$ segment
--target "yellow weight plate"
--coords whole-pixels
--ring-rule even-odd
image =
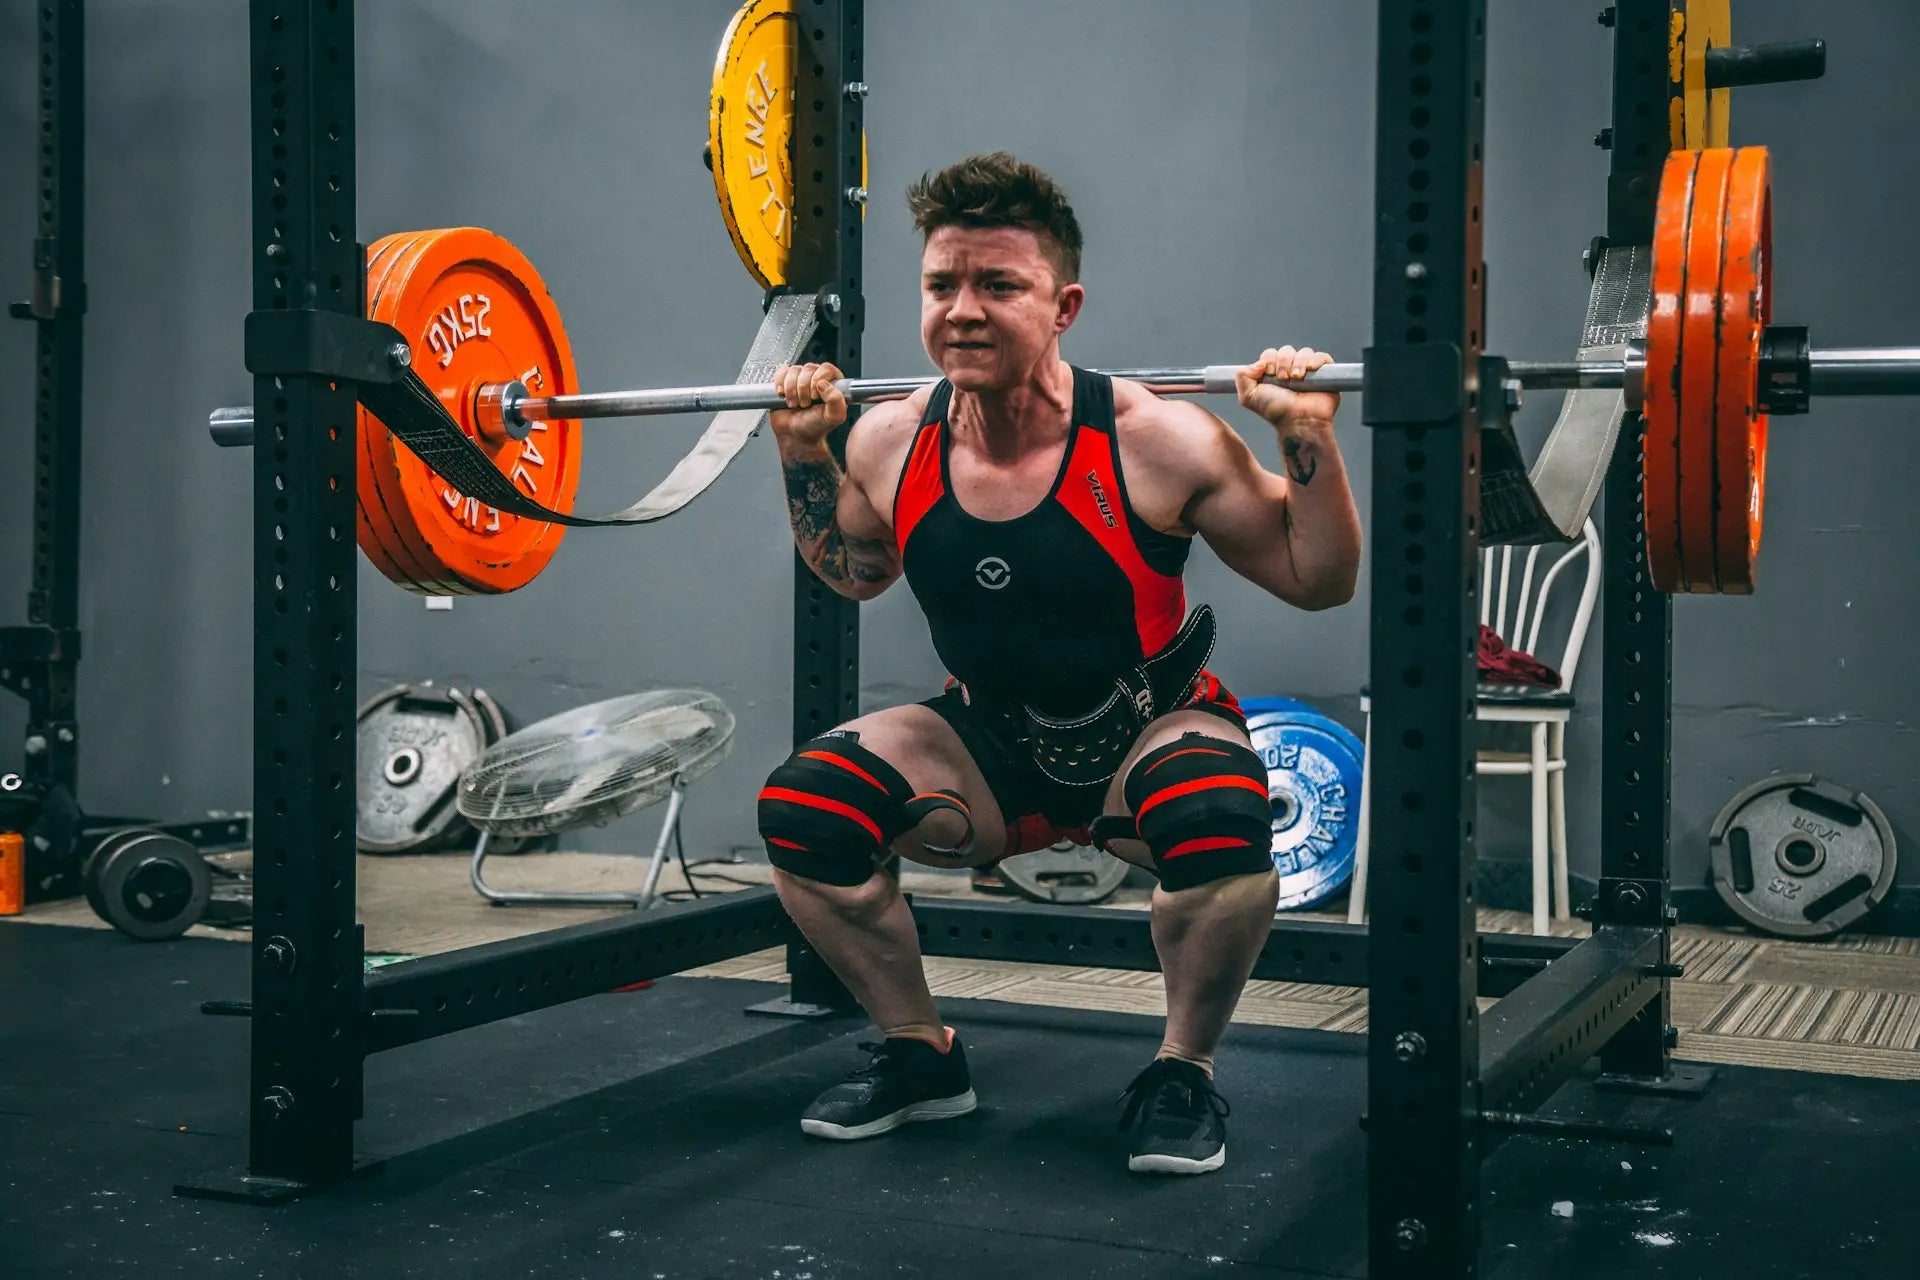
[[[1706,88],[1707,49],[1731,46],[1730,0],[1671,0],[1669,72],[1670,146],[1676,150],[1728,147],[1731,90]]]
[[[786,285],[793,238],[795,189],[791,139],[795,116],[794,85],[800,31],[793,0],[750,0],[735,15],[724,34],[716,59],[711,89],[708,146],[718,202],[731,239],[750,275],[764,288]],[[866,184],[866,139],[862,137],[862,186]]]

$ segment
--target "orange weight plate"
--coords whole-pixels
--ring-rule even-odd
[[[421,594],[464,594],[458,581],[439,572],[413,518],[394,458],[410,454],[390,437],[378,420],[362,408],[359,415],[359,488],[356,503],[401,575],[389,575],[395,583]],[[417,231],[394,235],[377,242],[371,251],[367,311],[370,317],[383,318],[382,301],[390,296],[402,277],[398,269],[431,233]],[[376,278],[371,260],[377,258],[379,271]]]
[[[414,371],[437,393],[456,422],[529,497],[557,511],[571,511],[580,472],[580,434],[577,422],[536,423],[526,441],[499,441],[476,435],[473,402],[482,385],[519,379],[536,394],[567,394],[578,390],[574,362],[557,309],[533,266],[505,239],[474,227],[425,232],[399,250],[382,275],[377,300],[370,297],[369,315],[398,329],[412,345]],[[411,562],[401,585],[430,594],[507,592],[526,585],[548,564],[564,534],[564,526],[508,515],[456,492],[363,410],[360,425],[367,457],[361,506],[386,545],[401,547]]]
[[[367,417],[361,413],[356,452],[356,521],[359,546],[372,564],[393,582],[424,594],[447,594],[447,585],[438,582],[404,544],[378,488],[372,464],[375,452],[375,436],[384,437],[384,433],[366,430]],[[385,236],[369,248],[366,304],[370,313],[376,308],[391,267],[419,237],[418,231]]]
[[[1745,594],[1753,592],[1762,518],[1767,417],[1760,407],[1759,365],[1761,342],[1771,312],[1770,275],[1771,210],[1768,151],[1751,146],[1733,153],[1727,184],[1720,292],[1719,374],[1715,412],[1716,458],[1716,559],[1714,579],[1720,592]]]
[[[359,435],[360,480],[357,508],[370,518],[374,531],[381,534],[399,574],[388,574],[393,581],[421,595],[476,594],[475,590],[452,577],[442,574],[429,550],[414,550],[407,539],[414,523],[408,518],[403,494],[391,478],[395,473],[391,466],[375,466],[377,459],[391,456],[394,447],[384,430],[370,432],[363,429]],[[368,315],[375,315],[389,285],[403,275],[394,268],[409,261],[414,250],[430,233],[415,231],[390,236],[377,243],[370,252],[370,273],[367,301]],[[360,423],[376,422],[362,411]],[[380,247],[391,245],[384,254]]]
[[[1643,495],[1649,569],[1655,588],[1666,593],[1682,589],[1681,457],[1681,421],[1687,405],[1681,371],[1684,352],[1684,302],[1688,289],[1688,244],[1698,152],[1672,152],[1665,163],[1656,212],[1652,265],[1652,301],[1645,343],[1645,435],[1643,457]]]
[[[1721,381],[1721,286],[1728,179],[1733,153],[1725,148],[1700,151],[1693,186],[1687,248],[1687,284],[1683,297],[1682,412],[1678,418],[1681,591],[1710,592],[1715,591],[1718,493],[1718,426],[1716,413]]]

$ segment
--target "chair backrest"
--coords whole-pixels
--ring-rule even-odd
[[[1481,622],[1499,634],[1509,645],[1555,667],[1561,676],[1561,690],[1570,691],[1596,604],[1600,581],[1599,561],[1600,545],[1596,527],[1590,518],[1584,524],[1581,538],[1559,555],[1536,581],[1535,573],[1543,546],[1530,546],[1516,581],[1513,546],[1489,548],[1483,552],[1481,607]],[[1541,631],[1554,587],[1571,579],[1570,570],[1581,569],[1580,595],[1559,657],[1540,653]],[[1514,607],[1510,618],[1508,608],[1511,599]]]

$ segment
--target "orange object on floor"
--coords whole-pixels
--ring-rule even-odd
[[[24,836],[17,832],[0,832],[0,915],[17,915],[24,909],[25,897]]]

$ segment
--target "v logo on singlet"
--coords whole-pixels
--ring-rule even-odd
[[[976,580],[981,586],[990,590],[998,590],[1007,586],[1012,578],[1010,568],[1004,560],[996,556],[990,556],[983,559],[976,565],[975,574]]]

